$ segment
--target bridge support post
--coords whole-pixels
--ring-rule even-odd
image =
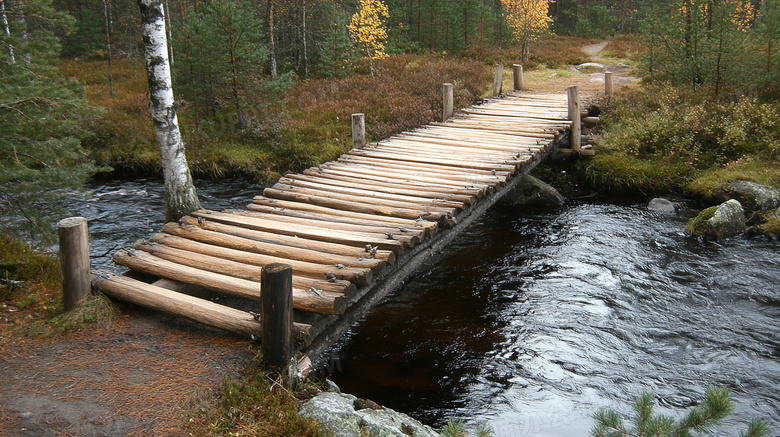
[[[496,64],[496,69],[493,87],[493,96],[498,96],[502,93],[503,81],[503,68],[504,68],[502,63]]]
[[[82,217],[72,217],[61,220],[58,224],[60,250],[59,258],[63,289],[63,303],[65,311],[70,311],[79,302],[87,296],[91,289],[90,276],[90,265],[87,218]]]
[[[283,371],[290,362],[294,352],[293,320],[292,285],[292,268],[289,264],[274,263],[264,266],[261,273],[261,347],[264,360],[268,367]]]
[[[518,64],[513,64],[514,89],[514,90],[519,91],[524,91],[523,65]]]
[[[442,121],[447,121],[453,115],[454,111],[453,107],[454,105],[454,97],[453,84],[449,83],[443,83],[443,112]]]
[[[605,95],[607,98],[612,97],[614,89],[613,86],[613,73],[611,72],[606,72],[605,75]]]
[[[568,118],[572,121],[570,135],[570,148],[578,152],[581,150],[581,121],[580,106],[579,89],[577,85],[568,86]]]
[[[365,120],[364,113],[357,113],[351,115],[352,123],[352,128],[353,148],[357,149],[361,149],[366,145],[365,138]]]

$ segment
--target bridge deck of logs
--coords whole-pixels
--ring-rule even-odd
[[[349,151],[336,160],[297,174],[288,174],[255,198],[244,210],[199,210],[175,223],[166,223],[161,232],[115,253],[113,261],[131,270],[126,274],[92,271],[92,285],[107,295],[189,318],[208,325],[253,338],[260,338],[259,302],[263,267],[280,262],[291,266],[295,348],[301,366],[306,367],[423,262],[515,186],[537,163],[559,150],[572,124],[567,95],[511,93],[465,109],[452,118]],[[215,300],[203,290],[230,296]]]

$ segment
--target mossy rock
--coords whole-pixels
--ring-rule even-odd
[[[704,210],[696,217],[690,220],[686,227],[686,234],[707,240],[721,240],[738,235],[744,232],[746,228],[746,220],[742,206],[737,200],[732,199],[719,205],[711,207]]]
[[[768,236],[776,238],[780,238],[780,208],[773,211],[770,211],[764,215],[765,222],[755,228],[762,233]]]
[[[738,200],[744,207],[751,211],[765,211],[780,207],[780,191],[774,188],[751,181],[743,180],[737,180],[730,185],[727,191],[727,197]]]

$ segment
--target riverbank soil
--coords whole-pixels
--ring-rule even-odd
[[[0,408],[0,436],[170,436],[187,435],[182,428],[187,413],[215,396],[224,377],[237,377],[245,362],[254,355],[249,341],[176,318],[130,305],[120,304],[121,315],[105,328],[93,327],[57,340],[44,340],[37,338],[8,335],[9,326],[0,326]]]

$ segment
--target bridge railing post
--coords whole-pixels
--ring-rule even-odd
[[[365,136],[365,118],[364,113],[356,113],[351,115],[352,126],[352,130],[353,148],[357,149],[361,149],[366,145]]]
[[[577,85],[568,86],[568,118],[572,121],[570,135],[570,148],[576,151],[580,151],[581,147],[581,119],[580,106],[579,89]]]
[[[282,371],[288,366],[294,353],[292,283],[292,268],[289,264],[274,263],[264,266],[261,272],[261,349],[265,363],[271,368]]]
[[[605,95],[607,98],[612,97],[614,91],[613,84],[613,73],[611,72],[606,72],[605,75]]]
[[[454,111],[454,97],[453,84],[449,83],[443,83],[443,112],[442,121],[446,121],[453,115]]]
[[[524,83],[523,70],[523,66],[519,64],[513,64],[514,90],[519,91],[524,91]]]
[[[59,260],[61,272],[63,291],[63,303],[65,311],[69,311],[88,295],[91,289],[90,276],[90,265],[87,218],[81,217],[71,217],[62,220],[58,223],[59,245]]]
[[[503,71],[504,67],[502,63],[497,63],[496,68],[495,75],[493,87],[493,96],[498,96],[502,93],[503,87]]]

